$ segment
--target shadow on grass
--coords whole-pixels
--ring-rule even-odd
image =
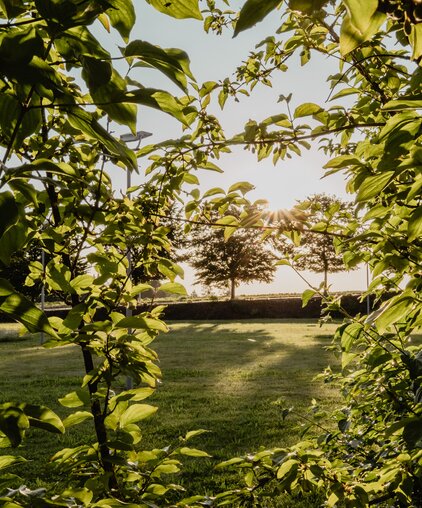
[[[225,480],[222,473],[211,473],[212,465],[233,456],[256,450],[261,446],[270,447],[287,446],[296,441],[299,435],[297,415],[284,421],[281,415],[283,407],[295,407],[298,413],[305,414],[313,398],[320,402],[331,404],[337,399],[337,391],[313,379],[329,364],[337,363],[333,355],[324,349],[333,334],[318,334],[319,329],[315,323],[266,321],[249,321],[240,323],[227,322],[175,324],[172,332],[159,338],[154,346],[159,354],[163,376],[163,383],[150,401],[158,406],[159,410],[154,417],[144,422],[146,448],[167,445],[189,430],[203,428],[211,431],[199,439],[198,446],[213,455],[213,461],[206,460],[204,465],[195,465],[189,474],[198,482],[221,487]],[[333,333],[336,325],[331,325]]]
[[[213,473],[213,466],[222,460],[264,446],[268,447],[287,446],[298,439],[297,417],[282,421],[281,407],[295,406],[298,413],[305,413],[312,399],[331,402],[336,398],[334,391],[312,379],[335,359],[324,348],[333,334],[323,333],[313,321],[265,321],[172,323],[170,334],[160,336],[152,346],[158,351],[164,380],[154,395],[147,402],[158,406],[159,410],[154,416],[142,422],[145,449],[167,446],[190,430],[202,428],[211,431],[199,437],[191,445],[206,450],[214,459],[187,461],[188,467],[185,482],[192,492],[216,492],[233,484],[233,478],[225,472]],[[68,347],[45,350],[39,346],[38,337],[10,349],[11,344],[0,345],[1,356],[0,367],[7,380],[0,381],[1,399],[15,391],[14,400],[30,397],[38,403],[45,404],[62,412],[56,402],[57,398],[77,387],[77,374],[82,372],[82,362],[77,348]],[[84,437],[82,431],[76,438],[70,433],[71,447]],[[21,373],[16,372],[17,363]],[[19,377],[20,383],[13,384]]]

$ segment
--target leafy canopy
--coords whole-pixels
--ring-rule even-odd
[[[315,426],[308,427],[309,436],[290,448],[265,451],[229,461],[245,471],[244,485],[214,497],[180,500],[180,506],[217,505],[263,505],[277,491],[299,494],[312,491],[325,498],[327,506],[365,507],[385,502],[391,505],[418,506],[422,493],[421,430],[421,348],[411,340],[421,327],[422,216],[421,211],[421,43],[420,2],[413,0],[291,0],[287,3],[247,0],[238,15],[207,0],[203,15],[196,0],[149,1],[159,10],[175,17],[204,18],[205,30],[223,31],[233,25],[236,35],[271,14],[280,18],[280,27],[240,64],[233,79],[197,84],[192,77],[186,55],[177,49],[160,48],[143,41],[129,41],[135,17],[132,1],[0,1],[0,144],[3,150],[0,171],[0,259],[6,266],[15,252],[37,243],[50,259],[45,268],[32,264],[30,278],[44,282],[48,290],[61,291],[72,306],[65,317],[49,319],[5,279],[0,279],[0,310],[32,331],[43,331],[51,337],[48,348],[72,343],[80,349],[85,374],[79,389],[60,399],[66,408],[79,408],[64,419],[67,427],[91,419],[95,433],[94,442],[57,452],[53,459],[70,483],[51,501],[52,493],[33,493],[39,506],[79,504],[95,506],[174,505],[174,492],[181,489],[165,475],[180,471],[180,456],[199,454],[184,445],[194,434],[188,434],[176,445],[143,453],[139,423],[156,409],[142,401],[152,393],[161,374],[150,342],[167,328],[159,307],[138,315],[129,315],[145,285],[132,284],[127,239],[136,238],[148,263],[155,265],[176,292],[181,290],[175,281],[177,267],[159,261],[170,246],[160,219],[172,201],[188,196],[185,211],[187,224],[203,222],[203,210],[211,210],[225,229],[226,244],[240,227],[260,227],[266,237],[273,231],[297,242],[304,223],[299,215],[288,214],[275,231],[245,198],[250,185],[242,181],[227,190],[215,188],[201,195],[197,169],[219,171],[218,158],[236,144],[256,154],[259,161],[270,156],[275,163],[298,154],[316,141],[330,157],[326,173],[344,172],[348,188],[363,216],[363,223],[349,222],[344,260],[349,267],[367,261],[374,279],[369,289],[380,305],[367,316],[348,317],[338,329],[333,347],[341,354],[342,371],[337,375],[327,371],[327,381],[335,379],[344,395],[344,406],[329,417],[315,409]],[[220,106],[260,85],[270,86],[273,72],[288,72],[289,59],[297,55],[304,66],[317,53],[337,60],[339,72],[328,77],[330,100],[322,105],[307,102],[290,111],[291,94],[283,98],[270,118],[249,120],[242,131],[229,138],[208,106],[215,96]],[[137,132],[137,105],[152,107],[177,119],[186,131],[182,138],[143,148],[136,154],[112,134],[118,123]],[[61,433],[64,428],[56,416],[41,406],[4,405],[0,409],[0,439],[17,446],[30,425]],[[149,156],[146,184],[121,197],[114,194],[108,169],[137,171],[137,156]],[[181,88],[181,97],[140,84],[130,76],[136,65],[155,67]],[[118,32],[124,43],[119,54],[111,55],[98,43],[91,26],[98,20],[106,30]],[[7,488],[20,480],[7,476],[1,484],[3,506],[34,506],[31,496]],[[84,256],[92,266],[90,273],[77,274],[77,262]],[[18,463],[22,460],[5,454],[0,460],[1,469]],[[251,213],[227,216],[231,206],[240,204]],[[128,73],[119,73],[113,65],[114,57],[124,60]],[[328,309],[342,310],[339,301],[327,297]],[[327,418],[337,422],[337,428],[323,430]],[[152,203],[148,192],[149,188],[159,189]],[[133,389],[124,390],[126,377],[132,379]]]
[[[191,266],[195,269],[198,283],[208,286],[215,286],[219,288],[229,288],[231,300],[235,298],[235,289],[241,282],[248,283],[254,281],[270,282],[274,276],[275,270],[274,262],[275,257],[270,248],[269,243],[263,243],[259,229],[240,227],[235,227],[236,231],[231,234],[229,238],[225,238],[226,228],[241,215],[241,209],[233,207],[228,208],[228,213],[214,227],[205,225],[195,227],[191,233],[191,238],[189,244],[189,257]]]

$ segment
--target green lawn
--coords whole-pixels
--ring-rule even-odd
[[[316,322],[300,320],[253,320],[234,322],[195,322],[171,323],[171,333],[160,336],[154,344],[159,354],[163,377],[159,389],[149,402],[158,406],[160,410],[143,424],[145,449],[165,446],[189,430],[201,428],[211,431],[196,438],[192,445],[207,451],[214,458],[189,460],[182,482],[187,486],[210,493],[228,486],[234,480],[233,473],[213,472],[213,465],[232,456],[264,446],[269,447],[289,445],[297,438],[299,433],[297,416],[282,421],[279,400],[287,407],[294,406],[299,413],[304,413],[313,398],[327,406],[335,405],[338,395],[334,388],[312,379],[328,365],[336,365],[337,359],[323,348],[329,344],[336,325],[328,323],[321,328]],[[71,346],[47,350],[40,347],[38,337],[17,337],[16,327],[0,328],[0,399],[29,401],[47,405],[65,416],[67,411],[56,403],[57,399],[77,386],[83,369],[79,351]],[[73,446],[90,438],[90,426],[71,428],[66,436],[55,436],[40,432],[32,432],[20,453],[33,460],[25,467],[25,472],[35,484],[42,484],[37,478],[49,456],[63,446]],[[51,471],[50,481],[60,481],[60,477]]]

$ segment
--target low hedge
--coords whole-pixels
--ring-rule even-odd
[[[285,298],[246,300],[176,303],[167,305],[164,312],[164,319],[171,320],[225,320],[248,319],[259,319],[270,318],[274,319],[293,318],[320,318],[322,313],[321,297],[312,297],[306,307],[302,307],[302,299],[298,297],[287,297]],[[341,304],[348,313],[354,316],[360,313],[365,313],[367,309],[367,301],[360,302],[361,295],[343,295],[341,299]],[[138,307],[138,313],[150,307]],[[340,313],[334,312],[332,317],[342,317]]]
[[[275,298],[248,300],[216,301],[181,303],[172,303],[167,305],[164,312],[164,320],[181,320],[185,321],[196,320],[227,320],[250,319],[287,319],[291,318],[304,319],[312,319],[321,317],[322,311],[321,298],[317,297],[311,298],[307,306],[302,308],[302,299],[298,297],[286,297],[282,298]],[[365,313],[367,309],[367,301],[360,302],[361,294],[351,294],[341,296],[341,304],[349,314],[354,316],[360,313]],[[47,316],[66,317],[68,310],[64,308],[58,309],[46,309]],[[133,313],[139,313],[151,309],[151,305],[140,305]],[[0,322],[7,322],[11,320],[6,314],[0,313]],[[338,312],[333,312],[332,317],[342,317]],[[100,312],[97,318],[101,319]]]

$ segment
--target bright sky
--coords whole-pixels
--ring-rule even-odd
[[[205,33],[199,20],[175,20],[157,12],[145,2],[135,2],[137,13],[137,22],[130,39],[140,39],[164,47],[175,47],[185,50],[191,59],[191,69],[199,84],[209,80],[216,81],[232,75],[236,67],[254,46],[278,27],[276,14],[259,24],[253,29],[242,33],[233,40],[229,34],[221,36]],[[347,198],[343,177],[339,175],[321,180],[323,173],[322,167],[327,159],[322,152],[311,150],[300,157],[280,162],[274,167],[270,159],[258,163],[254,155],[240,148],[218,162],[225,172],[221,175],[214,172],[204,172],[199,176],[204,190],[216,186],[227,188],[234,182],[247,180],[256,186],[249,199],[266,199],[271,209],[290,208],[296,201],[318,192],[323,192]],[[251,98],[242,99],[240,103],[228,102],[222,113],[218,105],[214,105],[216,113],[228,135],[241,131],[245,122],[251,118],[261,120],[274,114],[285,112],[285,105],[277,102],[280,94],[287,95],[293,91],[291,109],[303,102],[325,103],[328,95],[328,88],[325,80],[328,74],[337,72],[332,62],[316,56],[309,64],[302,69],[298,62],[290,62],[289,72],[278,75],[271,88],[262,86],[255,89]],[[169,116],[147,108],[140,108],[138,129],[154,133],[147,141],[156,142],[181,135],[179,124]],[[299,292],[306,289],[306,284],[287,267],[281,267],[272,283],[243,285],[239,287],[238,294],[250,294],[280,292]],[[366,275],[364,269],[353,272],[330,275],[330,282],[334,290],[357,290],[366,288]],[[165,89],[177,95],[181,94],[179,89],[157,71],[140,67],[132,76],[146,86]],[[202,291],[200,286],[193,286],[194,275],[191,269],[185,265],[185,284],[188,290],[196,289],[197,293]],[[322,275],[304,272],[305,277],[313,284],[319,284]],[[106,43],[112,54],[118,54],[116,40],[111,47],[107,37],[100,37]],[[125,176],[116,178],[117,186],[124,187]]]

